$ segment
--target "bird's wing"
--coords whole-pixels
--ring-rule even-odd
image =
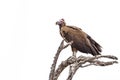
[[[75,30],[82,30],[82,29],[75,26],[66,26]]]
[[[83,29],[78,28],[74,26],[75,27],[71,26],[66,26],[68,27],[62,27],[60,31],[61,36],[67,40],[67,42],[69,42],[73,40],[76,40],[78,35],[80,35],[81,34],[82,35],[81,31]],[[79,38],[83,37],[81,36],[79,36]]]
[[[101,48],[99,44],[96,42],[88,35],[84,32],[83,33],[82,29],[70,26],[68,27],[63,27],[61,30],[61,31],[63,35],[62,35],[67,42],[73,41],[72,47],[73,47],[80,51],[85,53],[89,53],[93,55],[97,55],[101,53],[98,52],[101,52]]]
[[[98,43],[93,39],[92,38],[92,37],[87,34],[87,38],[88,38],[91,44],[98,52],[102,52],[102,49],[100,48],[102,48],[100,44]]]

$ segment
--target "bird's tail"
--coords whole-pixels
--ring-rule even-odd
[[[100,53],[102,50],[100,45],[88,35],[87,37],[89,40],[91,44],[92,48],[91,47],[92,53],[93,56],[100,55],[102,55]]]

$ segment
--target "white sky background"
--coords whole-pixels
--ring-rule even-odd
[[[103,52],[100,54],[109,54],[114,55],[120,58],[120,48],[119,50],[120,42],[120,1],[118,0],[1,0],[0,3],[0,80],[48,80],[50,69],[53,59],[53,58],[60,43],[62,39],[60,35],[59,34],[59,30],[58,26],[55,25],[55,22],[60,19],[63,18],[65,19],[67,24],[69,25],[73,25],[81,28],[87,33],[94,38],[97,42],[101,44],[103,48]],[[120,64],[113,64],[115,65],[104,67],[99,67],[93,66],[85,68],[79,69],[73,79],[76,80],[86,80],[90,79],[95,80],[120,80],[119,73],[120,75]],[[67,58],[72,55],[72,53],[70,47],[69,47],[62,52],[60,56],[59,63]],[[68,69],[65,70],[59,79],[61,80],[65,80],[67,75],[68,75],[67,71]],[[78,54],[82,55],[83,54],[79,52],[76,54]]]

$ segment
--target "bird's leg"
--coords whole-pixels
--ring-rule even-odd
[[[76,55],[77,51],[73,51],[72,58],[76,61],[74,63],[70,65],[69,73],[72,77],[73,76],[76,68],[77,63],[78,64]]]
[[[75,60],[76,62],[77,60],[77,55],[76,57],[77,49],[76,48],[72,48],[72,52],[73,52],[72,56]]]
[[[72,48],[72,52],[73,52],[72,56],[76,58],[77,49],[72,47],[70,48]]]
[[[76,53],[78,52],[74,51],[73,52],[73,57],[77,58],[76,57]]]
[[[74,51],[73,52],[72,56],[75,60],[75,62],[77,62],[77,58],[76,53],[78,52]]]

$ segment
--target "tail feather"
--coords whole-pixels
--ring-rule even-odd
[[[92,50],[93,54],[91,54],[95,56],[96,55],[100,55],[100,52],[102,52],[101,46],[94,40],[88,35],[87,37],[89,40],[93,49]]]

